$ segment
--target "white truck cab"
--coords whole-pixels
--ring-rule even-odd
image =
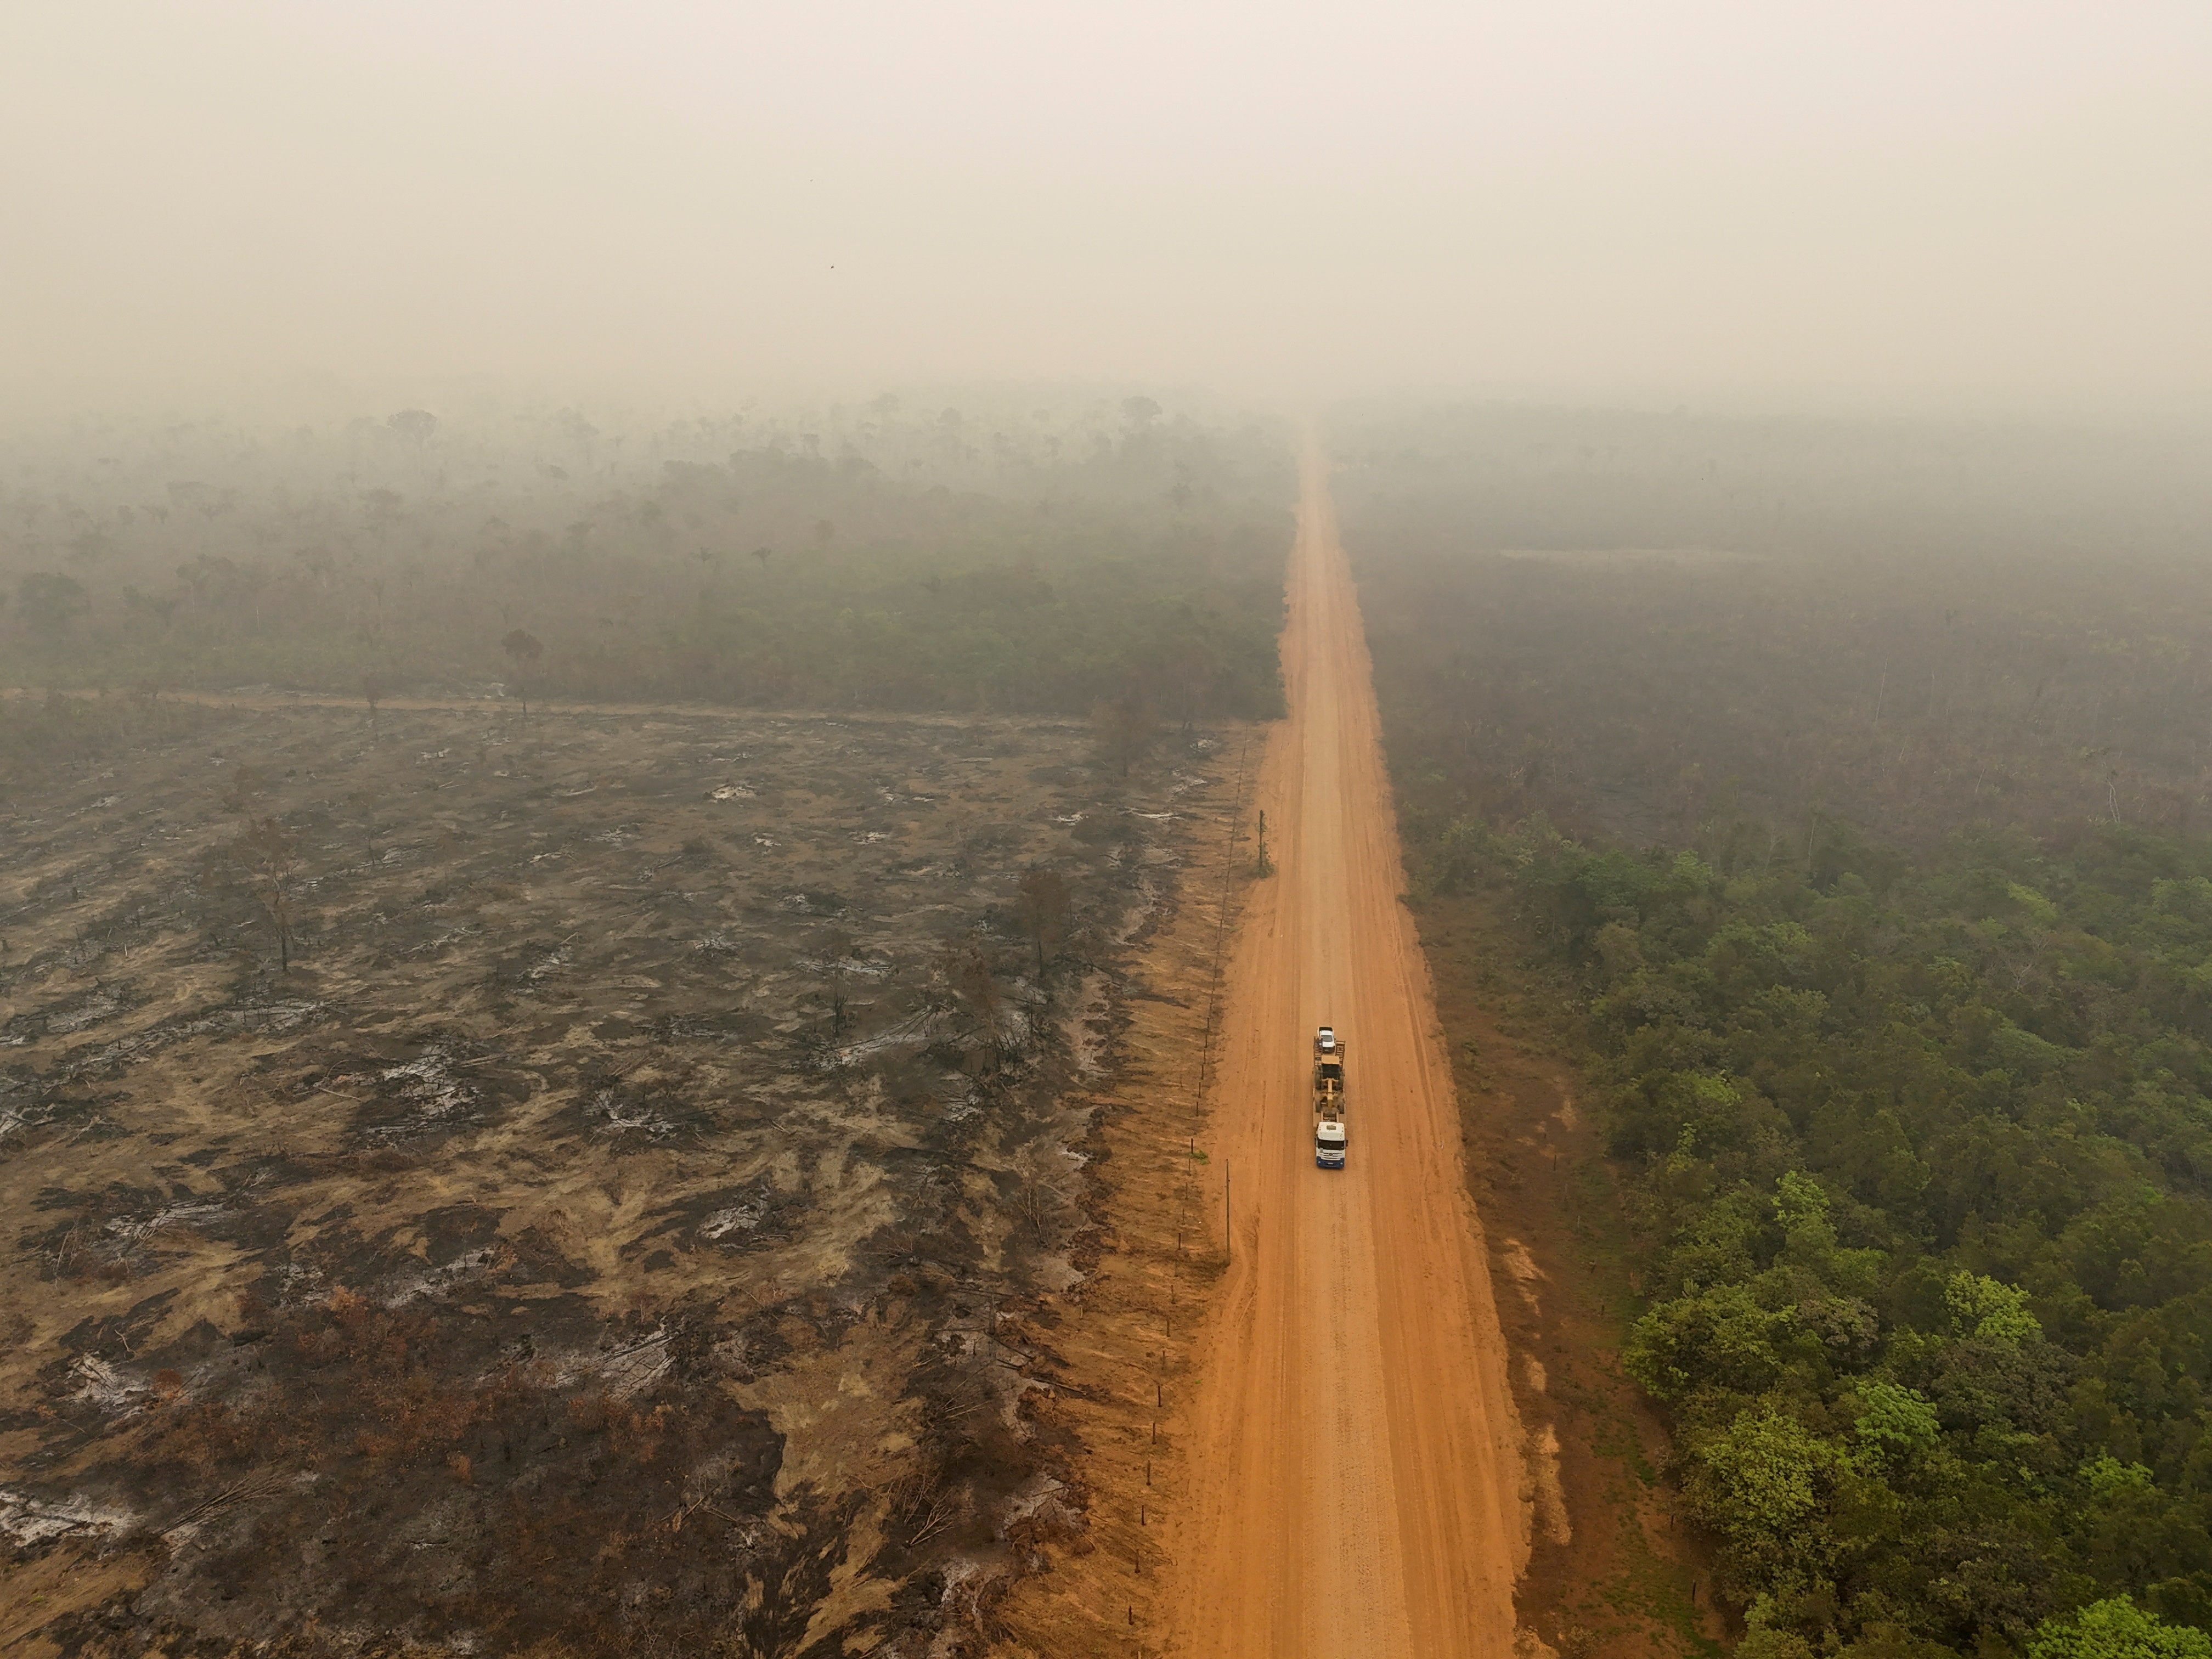
[[[1316,1162],[1318,1168],[1341,1170],[1346,1166],[1346,1138],[1345,1123],[1332,1113],[1325,1113],[1316,1127]]]
[[[1318,1055],[1334,1056],[1341,1051],[1334,1027],[1325,1024],[1318,1027],[1316,1041],[1316,1051]]]

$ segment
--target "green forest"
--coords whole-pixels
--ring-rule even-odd
[[[295,690],[396,697],[690,701],[755,707],[1085,713],[1109,701],[1141,703],[1153,719],[1271,715],[1281,707],[1274,649],[1291,473],[1280,436],[1244,422],[1170,412],[1142,396],[1040,409],[913,408],[891,398],[797,422],[750,416],[605,431],[574,410],[444,419],[427,410],[270,434],[210,423],[64,434],[50,453],[21,452],[0,490],[0,685],[131,692]]]
[[[1479,890],[1501,901],[1529,969],[1555,984],[1626,1176],[1642,1266],[1622,1359],[1674,1428],[1674,1481],[1706,1534],[1754,1659],[2212,1656],[2212,838],[2205,816],[2212,574],[2202,563],[2203,485],[2172,455],[2025,431],[1969,434],[1486,409],[1349,416],[1336,432],[1340,507],[1367,614],[1417,908]]]

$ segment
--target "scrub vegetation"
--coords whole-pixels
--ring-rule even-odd
[[[906,408],[893,398],[800,423],[742,415],[605,432],[574,411],[441,421],[425,410],[270,435],[206,423],[74,434],[67,447],[21,453],[0,487],[0,684],[152,691],[269,686],[359,695],[366,703],[408,696],[689,701],[759,707],[1088,713],[1102,702],[1139,696],[1168,719],[1279,712],[1273,645],[1291,484],[1278,435],[1175,416],[1138,397],[1094,405],[981,414]]]
[[[2204,711],[2212,686],[2212,572],[2203,564],[2203,480],[2152,439],[1462,410],[1347,417],[1337,431],[1340,507],[1368,613],[1416,904],[1432,938],[1476,912],[1498,919],[1522,979],[1551,984],[1562,1030],[1582,1044],[1638,1238],[1621,1362],[1668,1419],[1679,1503],[1707,1532],[1747,1656],[2203,1655],[2212,1618],[2212,864]],[[1433,951],[1441,977],[1480,973],[1465,951]]]

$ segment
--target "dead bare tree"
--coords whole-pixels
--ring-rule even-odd
[[[995,1070],[1006,1057],[1000,1021],[1005,999],[996,977],[996,966],[987,946],[972,938],[948,942],[937,969],[949,996],[949,1006],[968,1017],[970,1036],[961,1043],[971,1063],[969,1069]]]
[[[933,1462],[900,1480],[890,1492],[890,1511],[896,1521],[912,1528],[908,1540],[909,1548],[925,1542],[959,1520],[968,1510],[967,1495],[964,1488],[946,1484],[944,1468]]]
[[[1011,1207],[1020,1221],[1026,1222],[1041,1243],[1050,1246],[1059,1212],[1068,1205],[1067,1198],[1048,1182],[1033,1176],[1024,1176],[1011,1200]]]
[[[378,739],[378,710],[380,703],[388,697],[392,688],[388,679],[381,674],[373,672],[362,676],[360,689],[368,708],[371,722],[373,742]]]
[[[1034,947],[1038,980],[1042,982],[1050,955],[1064,940],[1071,896],[1066,881],[1053,868],[1036,865],[1023,872],[1018,885],[1018,908],[1022,927]]]
[[[276,930],[280,952],[280,971],[289,971],[293,923],[293,902],[299,867],[295,842],[277,818],[271,817],[257,819],[234,845],[232,855],[246,872],[249,884]]]
[[[909,1540],[910,1547],[926,1542],[959,1519],[964,1510],[963,1495],[949,1489],[941,1489],[933,1496],[927,1510],[920,1519]]]
[[[827,1016],[827,1032],[817,1041],[824,1047],[835,1046],[851,1030],[856,1020],[842,972],[833,971],[823,987],[804,998],[803,1006],[822,1010]]]
[[[501,641],[501,647],[514,665],[524,719],[528,717],[527,700],[528,678],[533,672],[544,650],[542,642],[526,630],[518,628],[507,634]]]

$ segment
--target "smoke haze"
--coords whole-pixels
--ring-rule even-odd
[[[2212,365],[2202,296],[2211,289],[2212,9],[2197,3],[890,3],[587,5],[472,0],[211,3],[20,7],[0,66],[5,355],[18,414],[139,400],[375,388],[400,398],[472,380],[665,398],[795,388],[842,394],[917,376],[1091,377],[1309,394],[1405,386],[2029,407],[2202,408]]]

